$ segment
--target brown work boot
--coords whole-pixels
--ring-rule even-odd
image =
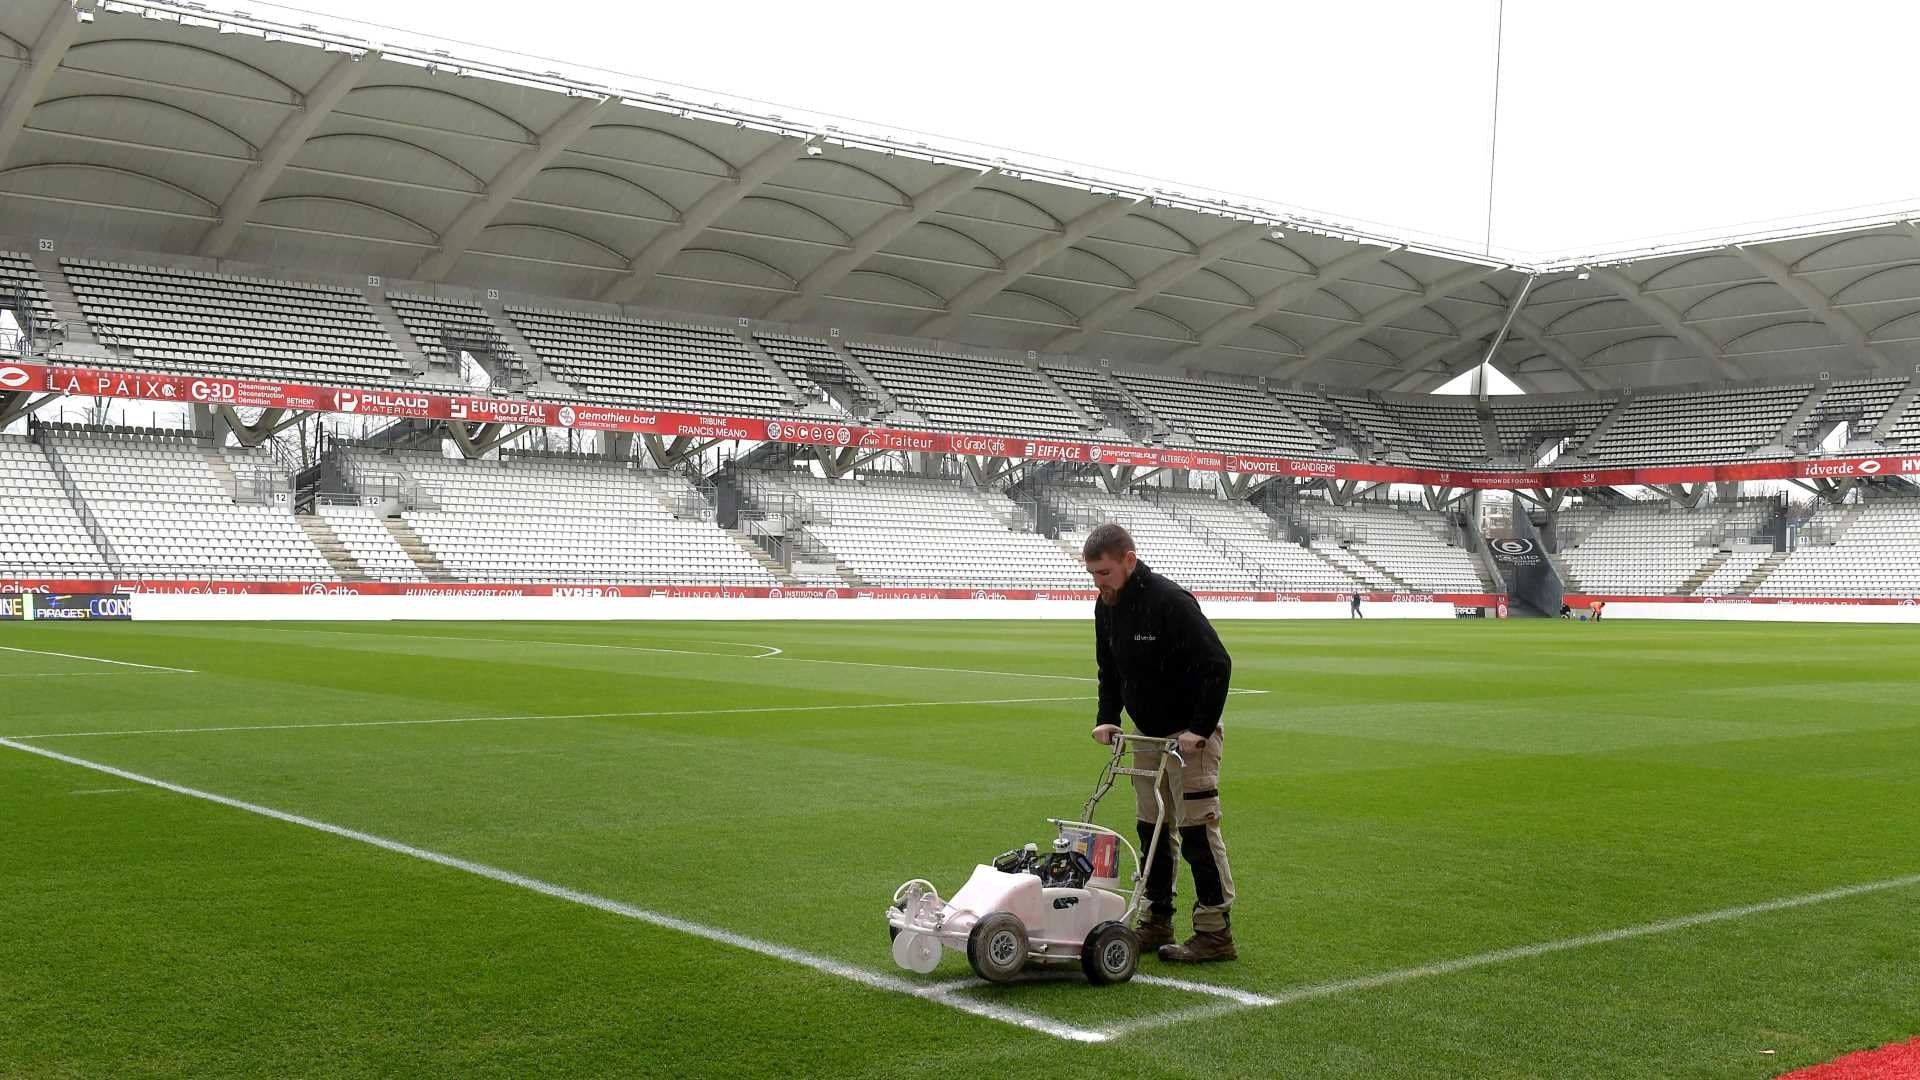
[[[1169,944],[1158,949],[1157,954],[1162,961],[1172,963],[1202,963],[1228,961],[1238,958],[1230,927],[1219,931],[1196,930],[1186,942],[1177,945]]]
[[[1140,953],[1156,953],[1161,947],[1172,945],[1176,939],[1171,916],[1149,912],[1141,916],[1135,927]]]

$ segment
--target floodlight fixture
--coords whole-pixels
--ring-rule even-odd
[[[823,148],[816,144],[811,144],[806,147],[805,152],[808,157],[816,157],[820,156],[824,153]]]
[[[1279,241],[1285,239],[1286,233],[1280,226],[1273,226],[1268,229],[1268,236],[1270,240]]]

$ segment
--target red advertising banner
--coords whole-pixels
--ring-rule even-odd
[[[1098,594],[1092,589],[840,587],[828,586],[772,586],[506,583],[302,582],[173,579],[65,580],[0,578],[0,595],[27,592],[39,594],[312,595],[393,596],[504,596],[621,599],[626,598],[970,600],[1053,601],[1094,602]],[[1200,591],[1194,595],[1211,602],[1345,602],[1350,594],[1258,591]],[[1493,606],[1505,597],[1489,594],[1368,593],[1362,598],[1377,603],[1449,603],[1459,606]]]
[[[1576,610],[1583,610],[1591,601],[1598,600],[1606,603],[1725,605],[1759,606],[1920,606],[1920,598],[1856,597],[1760,597],[1726,596],[1648,596],[1567,594],[1564,601]]]
[[[1182,469],[1266,476],[1415,484],[1441,488],[1518,489],[1684,483],[1768,479],[1850,478],[1920,473],[1920,457],[1889,456],[1553,471],[1450,470],[1162,447],[1137,447],[1034,437],[913,431],[803,418],[768,420],[595,404],[572,404],[438,393],[412,389],[347,389],[245,379],[129,372],[0,361],[0,390],[409,418],[515,424],[723,440],[760,441],[1031,460]]]

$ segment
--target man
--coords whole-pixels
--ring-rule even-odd
[[[1604,612],[1605,602],[1597,598],[1590,601],[1589,605],[1590,619],[1595,622],[1600,621]]]
[[[1357,591],[1351,594],[1350,601],[1350,619],[1354,619],[1365,618],[1361,609],[1362,599],[1362,594]]]
[[[1143,735],[1175,738],[1186,766],[1171,771],[1161,786],[1170,826],[1146,871],[1145,890],[1148,908],[1136,928],[1143,951],[1153,949],[1164,962],[1193,963],[1232,960],[1237,954],[1231,933],[1230,910],[1235,895],[1220,825],[1218,776],[1223,744],[1221,719],[1231,676],[1231,659],[1191,593],[1139,562],[1132,537],[1119,524],[1105,523],[1090,531],[1083,545],[1083,559],[1101,594],[1094,613],[1100,698],[1093,739],[1108,745],[1119,735],[1122,706]],[[1193,936],[1183,944],[1174,944],[1175,865],[1171,841],[1176,837],[1192,873],[1196,902],[1192,912]],[[1135,776],[1137,829],[1143,855],[1154,831],[1157,808],[1152,778]],[[1157,752],[1135,751],[1135,768],[1155,770],[1162,755]]]

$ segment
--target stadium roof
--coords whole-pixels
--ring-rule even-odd
[[[1920,356],[1920,225],[1903,213],[1753,237],[1716,237],[1671,247],[1532,260],[1467,251],[1201,193],[1174,192],[976,152],[809,124],[411,45],[395,45],[163,0],[20,0],[0,7],[0,232],[9,241],[217,258],[299,272],[426,282],[800,324],[1375,389],[1428,390],[1480,359],[1523,287],[1532,286],[1495,363],[1531,391],[1640,387],[1751,379],[1911,375]]]

